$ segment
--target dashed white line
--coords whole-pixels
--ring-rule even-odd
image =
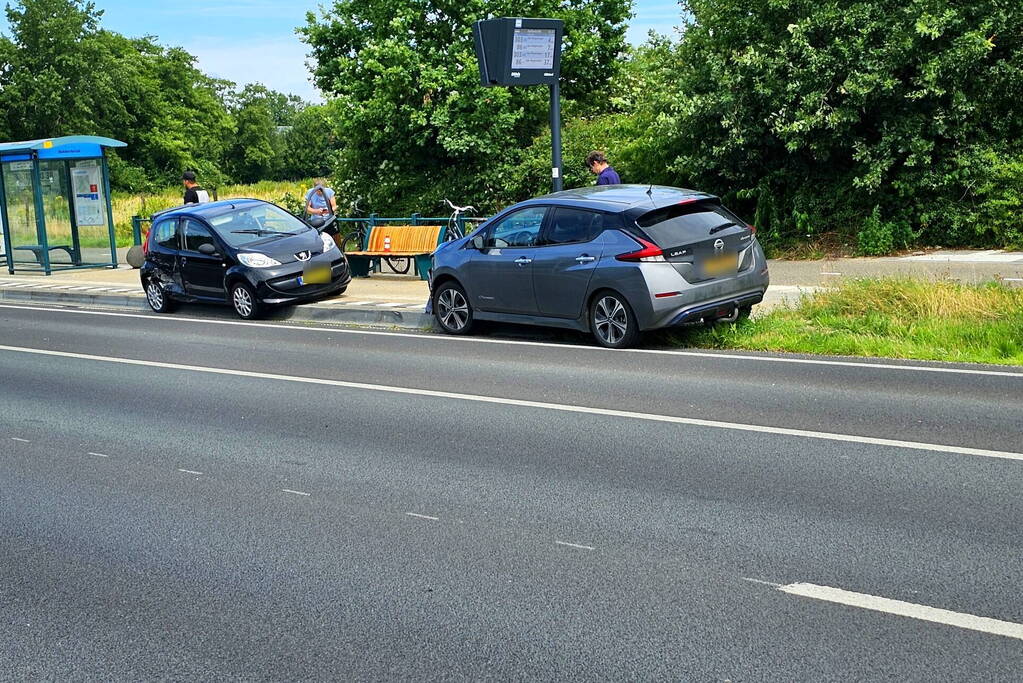
[[[178,472],[194,475],[203,475],[203,472],[196,471],[185,469],[180,469],[179,467]]]
[[[839,276],[843,274],[839,272],[838,272],[821,272],[820,275],[827,276]]]
[[[439,521],[438,517],[431,516],[419,514],[418,513],[406,512],[406,515],[417,518],[429,520],[434,521]]]
[[[556,540],[555,544],[568,547],[590,551],[594,551],[595,547],[560,541]]]
[[[788,594],[874,611],[996,635],[1023,640],[1023,624],[1011,622],[912,603],[830,587],[804,583],[797,583],[778,587],[778,590]]]
[[[311,496],[310,493],[294,490],[288,489],[282,489],[282,493],[283,492],[295,495],[304,496]]]
[[[29,440],[17,437],[11,437],[11,440],[22,443],[31,443]]]
[[[382,308],[393,308],[405,306],[405,303],[400,303],[388,302],[386,303],[380,303],[376,304],[377,307]]]
[[[96,452],[88,452],[87,455],[104,458],[109,458],[110,456],[109,455]]]

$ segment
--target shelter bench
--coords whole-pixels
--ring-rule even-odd
[[[68,245],[48,245],[48,251],[62,250],[67,252],[71,260],[73,265],[81,265],[81,258],[74,248]],[[11,250],[25,250],[32,251],[39,265],[43,265],[43,253],[47,248],[40,245],[22,245],[14,246]]]
[[[374,261],[378,263],[380,259],[390,257],[409,258],[413,259],[415,271],[423,281],[428,279],[431,254],[442,241],[447,227],[435,225],[378,225],[372,226],[364,250],[346,252],[353,277],[368,277]]]

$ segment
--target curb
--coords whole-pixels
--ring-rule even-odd
[[[350,325],[412,329],[423,331],[433,331],[437,329],[434,317],[422,311],[407,311],[373,308],[340,308],[306,304],[272,309],[264,320],[341,324]],[[72,305],[122,309],[134,312],[149,312],[150,308],[142,294],[126,295],[96,293],[92,294],[24,289],[13,290],[0,288],[0,302]]]

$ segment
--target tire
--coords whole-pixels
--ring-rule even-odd
[[[345,253],[362,250],[362,241],[361,236],[356,232],[345,235],[340,244],[341,251]]]
[[[628,303],[622,295],[612,291],[605,291],[598,294],[591,303],[589,316],[591,332],[599,344],[607,348],[620,349],[629,347],[635,344],[639,337],[639,330],[637,320]]]
[[[449,281],[440,285],[434,295],[433,306],[434,315],[438,323],[446,333],[456,335],[463,335],[471,333],[474,323],[473,311],[464,290],[457,282]]]
[[[230,302],[236,314],[241,318],[247,320],[258,319],[262,313],[263,307],[257,298],[252,288],[248,285],[244,283],[235,283],[230,290]]]
[[[145,290],[147,301],[152,310],[157,313],[169,313],[173,311],[175,307],[175,302],[168,295],[160,283],[154,278],[150,278],[146,285]]]
[[[411,259],[406,257],[394,257],[386,259],[389,267],[397,274],[407,274],[411,267]]]

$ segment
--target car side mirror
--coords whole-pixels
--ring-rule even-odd
[[[471,243],[474,249],[479,250],[483,250],[485,246],[485,239],[483,235],[477,235],[473,238]]]
[[[214,245],[207,243],[203,243],[198,248],[198,252],[204,255],[209,256],[216,256],[218,253]]]

